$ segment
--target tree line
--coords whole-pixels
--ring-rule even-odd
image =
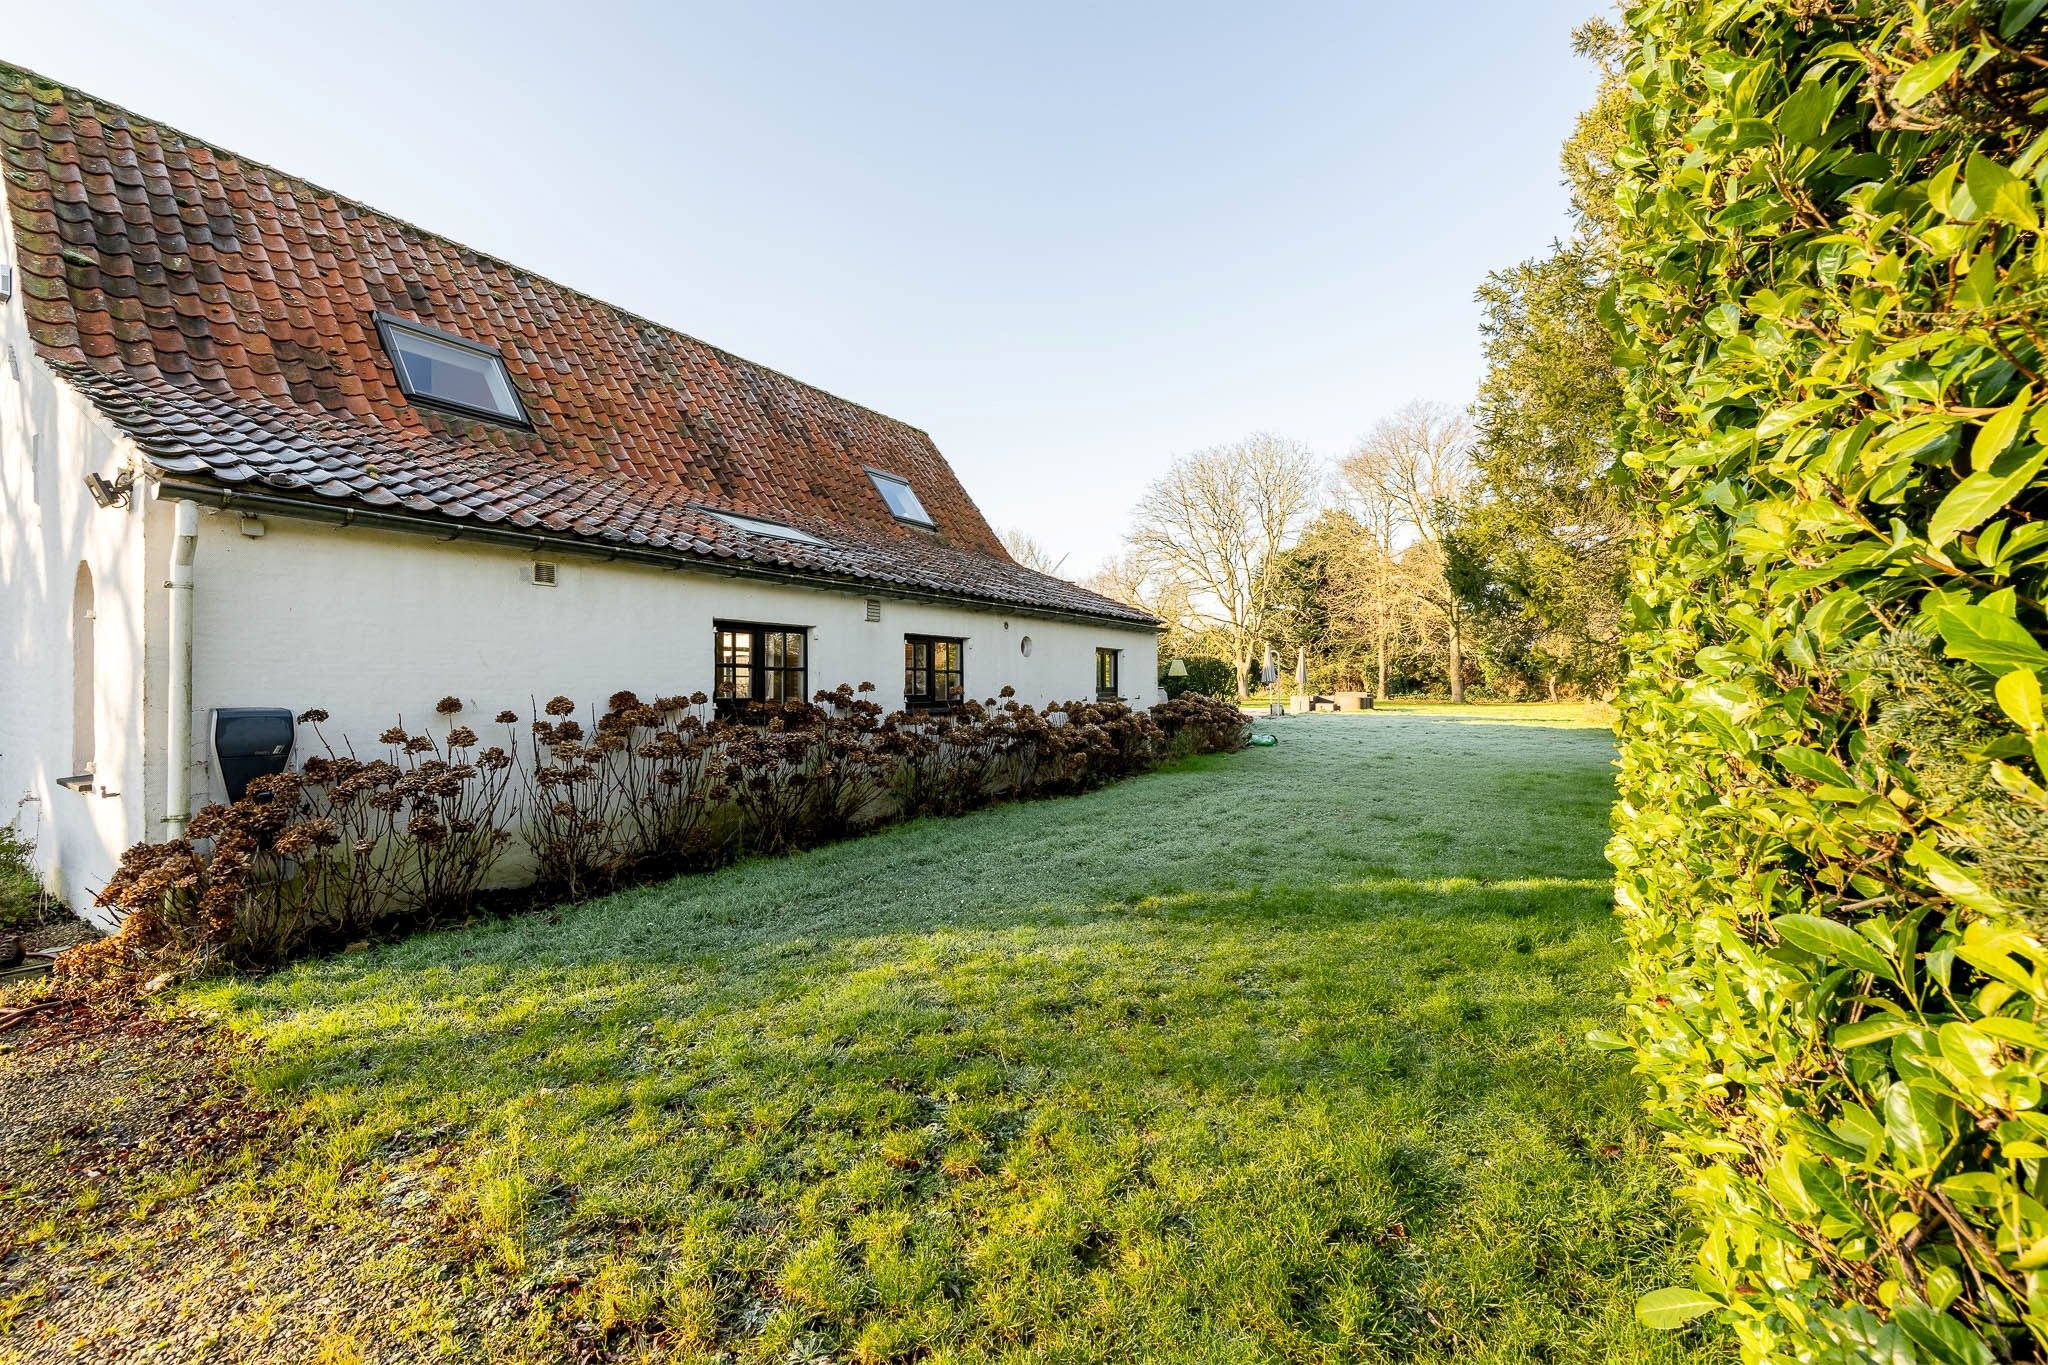
[[[1313,689],[1465,697],[1472,688],[1495,697],[1608,697],[1618,682],[1627,569],[1626,520],[1612,439],[1621,409],[1620,381],[1600,303],[1614,264],[1613,153],[1623,133],[1622,37],[1599,20],[1578,30],[1576,49],[1601,68],[1601,92],[1564,148],[1563,167],[1573,200],[1574,230],[1543,256],[1491,274],[1479,288],[1486,372],[1467,407],[1416,401],[1381,419],[1342,457],[1324,461],[1299,442],[1267,432],[1179,457],[1137,503],[1125,551],[1087,580],[1092,589],[1151,611],[1167,623],[1160,660],[1181,659],[1204,689],[1251,693],[1270,649],[1287,675],[1305,650]],[[1052,572],[1057,567],[1029,536],[1006,537],[1019,562]]]

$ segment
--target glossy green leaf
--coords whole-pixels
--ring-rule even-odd
[[[1776,117],[1777,127],[1782,136],[1794,142],[1814,146],[1823,145],[1825,131],[1846,90],[1846,85],[1840,82],[1817,80],[1800,85],[1780,107]]]
[[[1966,605],[1937,609],[1934,621],[1950,657],[1962,659],[1999,674],[2015,669],[2038,669],[2048,666],[2048,653],[2014,617],[1986,607]]]
[[[1698,1290],[1674,1287],[1657,1290],[1643,1296],[1636,1304],[1636,1316],[1643,1325],[1656,1330],[1674,1330],[1705,1314],[1716,1311],[1723,1306],[1720,1301]]]
[[[1815,916],[1794,914],[1777,916],[1771,921],[1780,938],[1798,948],[1820,958],[1874,974],[1889,975],[1893,969],[1879,951],[1847,925]]]
[[[2048,462],[2048,448],[2040,448],[2026,458],[2002,461],[1992,469],[1969,474],[1944,498],[1930,522],[1927,534],[1929,541],[1937,547],[1945,544],[1960,532],[1974,528],[2003,510],[2022,492],[2030,486]]]
[[[1838,1049],[1846,1050],[1889,1039],[1916,1026],[1913,1020],[1899,1016],[1885,1015],[1840,1025],[1833,1033],[1833,1042]]]
[[[2038,228],[2039,220],[2031,183],[2016,175],[1994,158],[1979,154],[1970,157],[1966,165],[1964,179],[1979,215],[2027,229]]]
[[[1929,1365],[1994,1365],[1997,1358],[1983,1340],[1962,1323],[1925,1305],[1906,1303],[1898,1306],[1894,1312],[1894,1320],[1918,1350],[1921,1360]]]
[[[1854,777],[1834,756],[1803,746],[1786,746],[1777,750],[1775,755],[1782,766],[1795,775],[1820,785],[1852,789],[1857,785]]]
[[[1976,1021],[1976,1027],[1986,1034],[2016,1046],[2048,1053],[2048,1030],[2033,1022],[2000,1016],[1987,1016]]]
[[[1971,448],[1972,470],[1987,471],[2011,447],[2031,415],[2034,389],[2031,383],[2022,388],[2014,399],[1985,421],[1980,428]]]
[[[1945,1152],[1950,1140],[1943,1121],[1942,1108],[1936,1096],[1928,1090],[1907,1082],[1893,1083],[1886,1098],[1884,1112],[1887,1143],[1909,1175],[1922,1175],[1933,1170]]]
[[[1894,103],[1902,108],[1909,108],[1919,103],[1950,80],[1970,54],[1967,49],[1960,49],[1918,62],[1901,74],[1891,92]]]
[[[2002,710],[2017,725],[2028,734],[2041,730],[2048,720],[2044,715],[2043,690],[2039,675],[2031,669],[2020,668],[2003,675],[1995,686],[1995,694]]]

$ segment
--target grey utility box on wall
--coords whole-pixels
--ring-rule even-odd
[[[287,708],[243,707],[214,709],[212,731],[215,758],[230,801],[242,799],[252,778],[283,771],[289,762],[295,734],[293,713]]]

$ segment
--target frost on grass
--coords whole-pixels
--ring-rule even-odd
[[[976,1359],[1011,1351],[1074,1359],[1674,1361],[1685,1348],[1634,1325],[1633,1299],[1676,1275],[1675,1220],[1626,1069],[1579,1040],[1612,1020],[1615,955],[1602,860],[1612,749],[1601,728],[1515,722],[1505,708],[1479,719],[1364,714],[1280,720],[1277,748],[1211,758],[1087,795],[905,825],[867,839],[630,891],[540,916],[421,937],[199,992],[265,1044],[260,1081],[331,1133],[389,1133],[457,1132],[463,1186],[444,1200],[453,1229],[522,1305],[487,1349],[545,1359],[593,1341],[620,1355]]]

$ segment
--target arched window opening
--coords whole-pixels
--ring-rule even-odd
[[[94,585],[90,568],[81,561],[75,578],[72,616],[73,746],[72,772],[83,776],[93,773],[96,753],[95,636]]]

